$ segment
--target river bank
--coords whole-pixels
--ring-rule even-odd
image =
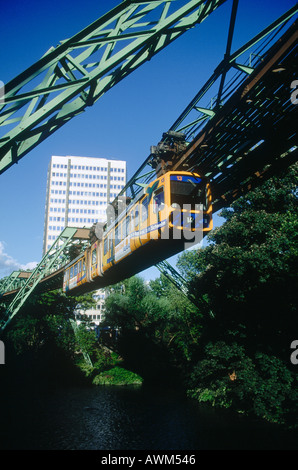
[[[117,387],[113,386],[76,386],[44,388],[35,386],[24,391],[16,390],[1,404],[1,449],[50,450],[216,450],[262,450],[297,449],[297,442],[294,435],[282,431],[277,427],[255,420],[248,420],[228,412],[215,410],[199,404],[193,400],[188,399],[180,392],[176,390],[156,387],[138,386]]]
[[[0,369],[1,385],[0,413],[1,417],[0,448],[4,450],[136,450],[191,450],[195,451],[208,450],[298,450],[298,433],[284,431],[278,426],[234,414],[226,410],[216,410],[187,397],[182,389],[169,384],[145,381],[142,385],[119,386],[93,385],[68,363],[60,363],[60,367],[43,370],[35,363],[26,362],[24,356],[18,366],[19,374],[11,374],[13,369],[8,363]]]

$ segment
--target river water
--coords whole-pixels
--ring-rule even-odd
[[[1,404],[1,416],[0,449],[65,450],[181,450],[250,449],[298,449],[298,444],[295,435],[284,433],[277,427],[255,420],[251,420],[231,414],[225,410],[219,411],[201,405],[195,401],[187,398],[182,392],[170,389],[148,386],[128,387],[90,387],[82,386],[47,389],[40,390],[37,386],[33,389],[12,391]]]

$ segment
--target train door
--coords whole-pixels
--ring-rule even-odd
[[[138,202],[134,207],[133,212],[132,210],[131,225],[131,250],[133,251],[137,249],[141,246],[140,235],[140,205]]]
[[[127,214],[122,223],[122,240],[123,246],[122,248],[123,252],[123,256],[121,257],[125,257],[130,254],[131,250],[130,241],[131,218],[131,213],[130,213],[128,214]]]
[[[91,249],[90,247],[87,251],[86,258],[86,266],[87,282],[91,282],[92,280],[92,271],[91,254]]]
[[[118,262],[120,258],[121,260],[122,242],[122,235],[121,231],[122,225],[120,221],[119,221],[115,228],[114,247],[114,258],[115,262]]]
[[[161,238],[161,234],[164,229],[166,225],[165,202],[165,192],[163,184],[154,192],[152,199],[152,203],[151,205],[152,209],[150,217],[151,227],[151,238],[156,239]]]
[[[81,261],[82,261],[81,270],[81,282],[82,284],[86,282],[87,282],[87,278],[86,267],[87,257],[86,253],[85,253]]]
[[[77,285],[77,264],[76,264],[70,267],[69,285],[69,288],[70,290],[76,287]]]
[[[77,285],[80,286],[82,282],[81,283],[82,275],[82,259],[80,259],[77,264],[78,267],[77,272]]]
[[[98,241],[97,253],[98,271],[98,275],[102,277],[103,273],[102,267],[103,253],[103,241],[102,239],[99,243]]]
[[[102,271],[104,272],[108,270],[112,265],[111,261],[112,255],[113,243],[113,239],[112,235],[113,231],[110,231],[109,233],[105,235],[103,242],[102,263]]]
[[[102,275],[101,268],[101,243],[98,241],[92,245],[91,250],[91,278],[94,279],[97,277]]]
[[[114,228],[110,233],[109,238],[110,256],[110,262],[111,266],[113,266],[115,261],[115,243],[116,231]]]
[[[149,196],[147,195],[141,200],[140,207],[140,240],[142,245],[146,244],[150,239],[150,215]]]
[[[70,270],[69,268],[64,271],[63,286],[63,291],[66,292],[69,290],[69,276]]]

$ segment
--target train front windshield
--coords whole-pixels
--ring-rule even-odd
[[[171,204],[174,208],[177,203],[180,209],[183,209],[183,205],[191,205],[191,210],[198,209],[195,207],[198,203],[203,205],[203,210],[207,210],[206,191],[206,181],[199,177],[184,175],[171,175],[170,179],[171,189]]]

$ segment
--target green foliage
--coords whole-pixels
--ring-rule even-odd
[[[138,331],[148,340],[166,350],[171,356],[173,361],[189,361],[197,344],[200,333],[200,316],[195,306],[163,276],[158,280],[151,282],[148,287],[142,279],[136,276],[117,286],[114,291],[111,291],[105,303],[105,310],[106,324],[121,327],[123,331]],[[198,321],[194,321],[195,317]]]
[[[296,387],[297,381],[286,366],[279,358],[256,352],[253,358],[249,357],[243,348],[236,343],[229,345],[222,341],[214,344],[210,343],[205,347],[204,358],[196,366],[191,374],[189,395],[201,402],[210,402],[211,406],[229,407],[248,414],[252,414],[272,422],[285,424],[291,414],[297,410],[298,391]]]
[[[210,235],[211,244],[196,253],[182,255],[177,265],[189,273],[191,289],[197,297],[204,296],[208,305],[203,306],[205,330],[208,336],[212,329],[214,337],[220,338],[222,334],[239,335],[248,343],[263,344],[264,352],[272,353],[274,346],[278,347],[275,353],[286,355],[293,328],[297,323],[297,277],[296,272],[298,248],[297,241],[297,201],[295,189],[297,182],[297,166],[290,170],[291,177],[285,176],[285,181],[275,178],[267,182],[261,187],[236,201],[231,209],[222,211],[228,221]],[[208,310],[216,314],[216,321],[212,322],[212,316],[207,316]],[[284,339],[284,346],[280,343],[281,335]]]
[[[136,276],[125,281],[112,290],[105,303],[105,315],[106,319],[105,323],[109,325],[119,326],[126,329],[140,329],[149,328],[154,325],[156,321],[163,318],[169,309],[169,304],[163,299],[157,298],[150,289],[140,277]]]
[[[242,347],[235,343],[227,345],[223,340],[214,344],[209,342],[205,347],[203,359],[198,362],[191,374],[189,385],[190,385],[189,395],[201,401],[208,401],[214,406],[229,407],[232,401],[231,392],[231,383],[236,375],[245,368],[250,367],[250,361],[246,362],[245,354]]]
[[[53,291],[43,294],[30,296],[23,308],[15,318],[13,326],[9,331],[7,336],[17,354],[22,354],[28,351],[36,353],[46,346],[51,345],[62,350],[68,356],[73,358],[78,347],[72,326],[69,320],[74,318],[74,312],[80,302],[80,308],[87,308],[93,303],[93,299],[89,296],[73,297],[67,296],[61,291]],[[79,332],[80,337],[80,344],[87,348],[92,348],[95,338],[90,339],[90,332]]]
[[[255,414],[271,421],[284,424],[289,415],[297,416],[297,402],[298,398],[297,385],[297,378],[293,375],[282,361],[274,356],[269,356],[262,353],[255,353],[255,361],[257,373],[257,377],[253,397],[253,410]]]
[[[191,373],[190,394],[201,401],[207,401],[216,406],[224,406],[254,414],[271,421],[281,423],[288,422],[291,414],[297,417],[297,394],[294,389],[298,379],[290,363],[290,345],[298,329],[297,304],[297,270],[298,238],[297,183],[298,165],[294,165],[282,178],[274,177],[255,190],[240,198],[229,208],[221,212],[227,221],[209,235],[209,246],[196,252],[186,253],[179,258],[178,266],[189,281],[190,288],[196,296],[202,295],[206,301],[200,310],[203,314],[200,359]]]
[[[17,328],[11,329],[10,336],[18,352],[29,350],[38,351],[45,344],[56,344],[74,358],[82,347],[90,354],[94,367],[83,366],[86,375],[97,384],[133,383],[140,380],[119,367],[120,362],[143,377],[150,371],[157,371],[165,378],[173,366],[181,373],[189,395],[199,401],[260,417],[272,422],[294,426],[297,421],[297,372],[290,362],[290,345],[298,331],[297,298],[298,234],[297,185],[298,165],[294,165],[283,176],[271,178],[258,188],[237,200],[231,207],[221,212],[227,221],[208,236],[208,245],[203,249],[187,251],[180,256],[177,266],[196,300],[195,305],[179,291],[163,276],[148,284],[137,276],[109,288],[105,306],[105,325],[120,328],[120,337],[113,345],[116,353],[97,343],[94,332],[80,326],[76,342],[69,321],[78,302],[81,309],[88,308],[93,301],[91,296],[78,299],[67,297],[60,293],[52,293],[31,300],[17,320]]]
[[[86,294],[74,297],[76,305],[76,309],[77,308],[83,311],[94,308],[96,304],[96,301],[93,296],[93,295],[92,291],[91,293],[86,293]]]
[[[84,350],[90,357],[93,356],[96,350],[96,338],[95,331],[86,329],[85,325],[82,322],[76,330],[76,335],[77,347],[80,349]]]
[[[118,354],[102,346],[103,347],[97,347],[93,360],[94,368],[97,371],[101,372],[105,370],[115,366],[121,362],[123,362],[122,361]]]
[[[142,384],[142,379],[139,375],[125,369],[118,367],[114,367],[114,368],[101,373],[96,376],[93,380],[93,385],[138,385]]]

